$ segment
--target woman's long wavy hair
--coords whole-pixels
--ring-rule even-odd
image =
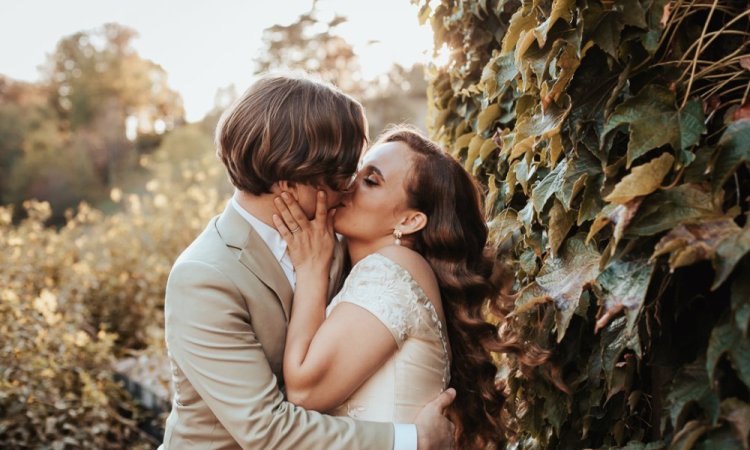
[[[437,145],[412,127],[400,125],[387,130],[375,143],[402,142],[414,152],[413,165],[406,187],[409,206],[426,214],[428,218],[427,226],[419,232],[403,238],[429,262],[437,278],[445,312],[452,357],[450,385],[458,391],[450,412],[456,426],[458,449],[486,448],[490,443],[505,442],[507,428],[501,418],[505,397],[502,386],[497,382],[498,369],[492,358],[492,352],[516,355],[524,366],[535,366],[541,364],[547,355],[536,348],[528,348],[507,330],[501,333],[505,316],[510,310],[512,299],[501,293],[503,276],[493,252],[487,247],[488,231],[483,211],[481,192],[477,183],[460,164]],[[497,325],[486,321],[487,310],[501,320]]]

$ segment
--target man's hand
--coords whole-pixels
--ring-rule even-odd
[[[450,450],[455,448],[455,443],[454,436],[455,426],[445,417],[444,413],[456,397],[456,392],[452,387],[439,395],[436,399],[424,406],[416,418],[415,423],[417,428],[418,450],[442,450],[446,449]]]

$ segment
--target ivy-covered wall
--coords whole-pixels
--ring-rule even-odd
[[[517,449],[640,448],[748,448],[750,428],[750,257],[750,225],[747,220],[750,187],[750,49],[750,12],[747,1],[583,0],[415,0],[420,6],[420,19],[432,23],[437,51],[448,51],[449,63],[431,70],[429,126],[433,135],[487,185],[487,206],[493,243],[515,272],[516,306],[508,325],[553,353],[548,363],[530,373],[522,373],[513,359],[500,358],[509,397],[507,413],[514,430],[509,446]]]

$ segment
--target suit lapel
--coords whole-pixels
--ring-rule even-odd
[[[240,250],[238,261],[252,272],[262,282],[275,293],[281,304],[285,317],[288,323],[290,314],[293,291],[281,267],[271,251],[266,244],[252,227],[234,208],[230,202],[219,217],[216,223],[217,230],[227,245]]]

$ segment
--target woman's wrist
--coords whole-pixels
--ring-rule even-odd
[[[318,292],[319,292],[324,298],[327,292],[329,283],[329,271],[315,268],[296,270],[296,291],[303,293],[305,297],[311,296]]]
[[[307,282],[312,282],[324,280],[326,285],[330,274],[330,264],[311,263],[309,264],[302,265],[295,267],[295,271],[298,284],[301,279]]]

